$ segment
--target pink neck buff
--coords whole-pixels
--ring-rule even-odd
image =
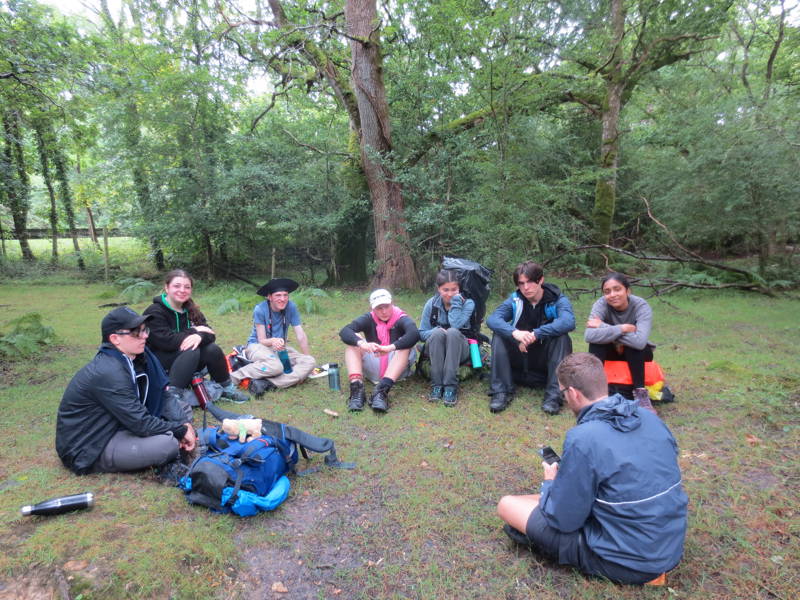
[[[378,339],[380,345],[386,346],[391,344],[390,335],[390,330],[400,318],[407,315],[402,310],[393,305],[391,315],[388,321],[382,321],[375,315],[374,311],[370,313],[376,325],[376,331]],[[380,367],[379,374],[382,379],[388,366],[389,362],[389,354],[384,354],[380,356]]]

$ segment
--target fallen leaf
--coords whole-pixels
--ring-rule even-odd
[[[282,593],[288,593],[289,590],[286,587],[282,582],[278,581],[272,583],[271,589],[273,592]]]
[[[337,588],[332,591],[333,595],[338,595],[342,593],[342,589]]]
[[[326,414],[333,417],[338,417],[339,415],[339,413],[334,411],[326,408],[322,411]]]
[[[444,441],[443,446],[445,448],[452,448],[454,444],[452,440],[449,440],[445,442]]]
[[[425,468],[429,466],[427,462],[423,460],[420,464],[420,468],[421,467]]]
[[[79,571],[85,569],[89,564],[87,560],[80,560],[78,561],[69,561],[64,564],[63,568],[68,571]]]
[[[746,438],[747,443],[751,446],[755,446],[760,444],[762,440],[756,436],[751,434],[746,434],[745,438]]]

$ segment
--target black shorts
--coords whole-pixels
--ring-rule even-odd
[[[659,576],[662,573],[646,573],[634,570],[608,561],[595,554],[587,545],[582,530],[566,533],[561,532],[549,526],[538,505],[531,514],[526,525],[526,534],[532,543],[532,550],[563,565],[570,565],[577,568],[585,574],[605,578],[616,583],[631,584],[643,584]]]

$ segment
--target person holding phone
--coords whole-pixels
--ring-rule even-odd
[[[544,474],[539,494],[504,496],[497,505],[498,514],[505,523],[504,530],[512,540],[562,564],[574,566],[587,575],[600,576],[622,584],[645,584],[677,566],[682,556],[687,524],[688,499],[683,489],[676,441],[664,423],[655,415],[620,395],[607,396],[607,383],[601,360],[588,353],[576,353],[565,358],[557,368],[557,378],[567,405],[577,418],[577,425],[567,433],[561,462],[542,461]]]

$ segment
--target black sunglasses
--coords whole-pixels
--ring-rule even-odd
[[[149,327],[142,326],[134,330],[125,331],[121,331],[113,332],[117,335],[130,335],[137,338],[144,336],[149,335],[150,331]]]

